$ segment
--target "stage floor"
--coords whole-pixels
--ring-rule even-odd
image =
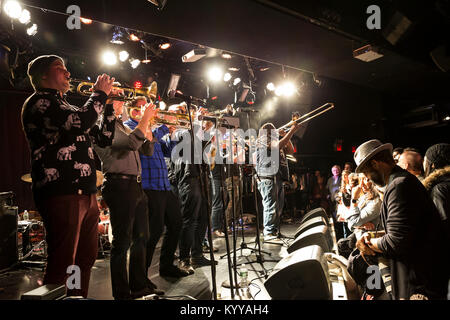
[[[254,225],[249,225],[244,227],[245,242],[249,248],[237,251],[236,259],[238,263],[245,263],[248,270],[248,281],[252,283],[249,287],[251,297],[243,293],[235,295],[234,299],[251,300],[271,299],[263,285],[264,281],[278,261],[288,254],[286,249],[291,239],[283,239],[284,245],[264,243],[261,240],[261,249],[269,254],[261,253],[265,263],[249,263],[256,260],[256,254],[250,250],[256,248],[255,239],[256,234]],[[152,266],[149,272],[149,277],[160,289],[164,290],[166,296],[175,297],[189,296],[201,300],[207,300],[212,298],[213,283],[211,273],[211,267],[206,266],[195,269],[195,274],[179,279],[159,277],[159,256],[161,240],[158,244]],[[22,267],[0,274],[0,300],[19,300],[22,294],[36,288],[42,284],[43,270],[38,267]],[[105,258],[97,259],[92,271],[88,298],[98,300],[113,300],[112,294],[108,253]],[[218,262],[216,269],[216,278],[217,292],[220,299],[231,299],[231,293],[229,289],[221,286],[224,281],[229,282],[229,275],[227,257],[223,257],[226,252],[225,238],[213,238],[214,247],[220,250],[213,255]],[[288,237],[292,237],[299,225],[298,223],[283,223],[281,227],[282,234]],[[242,240],[240,229],[236,241],[236,248],[240,248]],[[230,247],[233,248],[233,241],[230,235]],[[204,255],[209,258],[209,252]]]

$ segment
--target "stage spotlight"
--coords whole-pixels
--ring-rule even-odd
[[[34,23],[31,27],[27,28],[27,30],[26,31],[29,36],[34,36],[37,32],[37,25],[35,24]]]
[[[442,120],[446,121],[450,121],[450,116],[447,116]]]
[[[228,82],[231,78],[232,77],[230,73],[229,74],[228,72],[224,74],[224,76],[223,80],[226,82]]]
[[[268,83],[266,87],[267,89],[267,90],[271,91],[275,91],[275,89],[276,89],[274,84],[271,82],[269,83]]]
[[[239,71],[240,69],[235,67],[231,67],[227,69],[230,71]]]
[[[124,51],[120,51],[119,54],[119,60],[123,62],[127,60],[129,56],[129,53],[127,51],[123,50]]]
[[[146,64],[147,64],[151,62],[151,60],[149,59],[145,59],[140,62]]]
[[[130,63],[132,68],[135,69],[140,65],[141,61],[138,59],[133,59],[135,58],[131,59],[130,58]]]
[[[105,51],[102,56],[102,58],[103,62],[107,65],[115,65],[117,62],[117,58],[115,53],[111,51]]]
[[[239,78],[235,78],[233,82],[234,87],[235,86],[241,82],[241,79]]]
[[[159,101],[159,106],[160,110],[166,110],[167,105],[166,104],[164,101]]]
[[[218,67],[212,67],[208,72],[208,76],[211,81],[216,82],[221,80],[223,75],[223,71]]]
[[[22,12],[22,8],[20,4],[16,1],[9,0],[11,1],[7,1],[4,6],[4,10],[7,15],[13,19],[19,19],[21,16]]]
[[[80,21],[84,24],[91,24],[92,22],[92,20],[87,18],[80,17]]]
[[[278,86],[277,88],[276,86],[275,93],[277,96],[281,96],[283,93],[283,88],[280,86]]]
[[[129,35],[129,39],[132,41],[135,41],[136,42],[140,40],[140,38],[136,35],[132,33]]]
[[[294,85],[290,82],[285,82],[277,87],[275,91],[275,94],[278,96],[282,96],[289,97],[293,95],[296,91],[296,89]]]
[[[160,49],[165,50],[171,47],[171,44],[168,42],[164,43],[163,43],[159,45]]]
[[[19,20],[22,24],[27,24],[29,23],[31,19],[30,12],[28,10],[24,9],[22,12],[20,17]]]

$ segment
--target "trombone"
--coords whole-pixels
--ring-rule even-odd
[[[277,132],[285,132],[289,131],[292,126],[296,124],[301,124],[306,122],[334,108],[334,103],[329,103],[329,102],[301,116],[297,115],[293,117],[291,121],[281,127],[277,129]]]

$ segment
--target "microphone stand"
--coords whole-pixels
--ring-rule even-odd
[[[212,279],[213,291],[213,300],[217,300],[216,270],[215,264],[215,260],[213,251],[212,236],[210,210],[209,195],[207,191],[206,197],[202,197],[202,207],[204,199],[206,199],[207,215],[207,228],[208,240],[210,248],[211,275]],[[187,110],[189,118],[190,125],[191,145],[191,152],[192,150],[191,160],[195,160],[195,156],[193,155],[194,147],[194,129],[191,114],[191,107],[192,97],[185,96],[185,101],[187,105]],[[192,164],[198,167],[200,178],[200,183],[201,193],[205,192],[206,188],[204,188],[203,174],[202,165],[195,164],[195,161],[192,161]]]

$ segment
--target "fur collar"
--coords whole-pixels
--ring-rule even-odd
[[[444,167],[444,168],[436,170],[431,174],[422,182],[425,187],[427,190],[431,190],[435,185],[444,180],[447,178],[450,178],[450,166],[449,166]]]

